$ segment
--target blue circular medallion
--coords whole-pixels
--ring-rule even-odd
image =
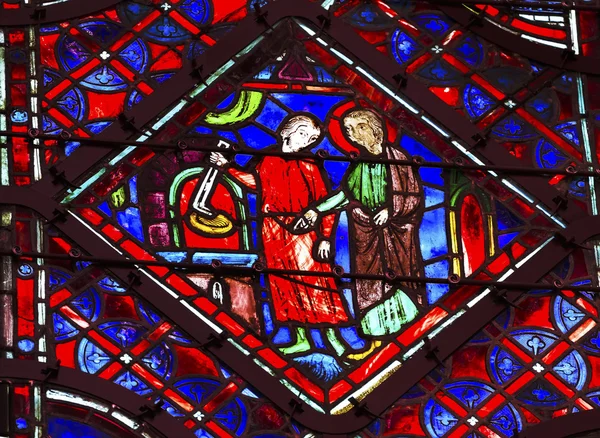
[[[502,140],[509,141],[525,141],[533,139],[539,135],[531,126],[518,116],[511,114],[506,117],[494,125],[492,129],[492,134]]]
[[[23,64],[27,62],[27,54],[24,50],[16,49],[18,50],[13,50],[9,51],[9,58],[12,63],[19,64]]]
[[[471,424],[476,424],[482,420],[473,416],[462,418],[460,413],[454,412],[451,408],[432,397],[424,407],[423,415],[425,426],[431,437],[438,438],[445,436],[459,424],[465,421]],[[483,407],[493,396],[497,392],[494,388],[485,383],[473,380],[465,380],[452,382],[444,386],[444,391],[454,398],[461,408],[468,411]],[[523,427],[523,422],[519,412],[512,404],[508,403],[490,415],[486,420],[490,428],[495,429],[498,434],[511,436],[515,430],[521,431]]]
[[[18,341],[18,346],[21,351],[26,352],[31,352],[34,348],[35,344],[32,340],[28,339],[22,339]]]
[[[220,387],[220,383],[216,380],[206,378],[194,377],[192,378],[187,378],[180,380],[174,384],[174,387],[197,404],[201,404],[205,400],[206,400]]]
[[[26,123],[27,122],[29,117],[27,112],[21,109],[14,109],[11,113],[10,117],[12,122],[18,124]]]
[[[486,113],[496,105],[496,101],[490,97],[478,88],[470,84],[466,84],[463,93],[463,100],[465,108],[470,116],[473,118],[478,118]]]
[[[525,106],[529,112],[541,120],[547,123],[552,123],[558,116],[560,110],[558,97],[555,92],[548,89],[546,89],[537,94],[526,102]]]
[[[16,425],[17,429],[22,430],[27,428],[28,424],[26,419],[24,418],[17,418],[16,421]]]
[[[142,362],[156,374],[167,381],[171,376],[173,368],[174,360],[173,354],[170,347],[165,342],[161,342],[142,358]]]
[[[72,305],[83,315],[89,320],[94,321],[100,316],[101,308],[101,300],[100,296],[95,288],[90,287],[71,301],[71,305]]]
[[[110,357],[110,355],[94,343],[86,338],[82,338],[80,342],[77,352],[78,365],[81,371],[91,374],[95,374],[114,360]]]
[[[578,307],[572,304],[561,295],[557,295],[553,302],[553,318],[558,329],[563,333],[569,332],[572,328],[580,323],[586,315],[586,313]]]
[[[184,0],[179,6],[180,10],[191,19],[197,25],[204,25],[208,24],[211,18],[212,13],[211,8],[211,2],[207,0]]]
[[[121,346],[123,348],[128,348],[136,344],[147,331],[147,329],[140,324],[127,321],[113,321],[101,324],[97,327],[116,344]]]
[[[247,410],[240,398],[235,398],[215,413],[214,420],[235,433],[235,435],[240,436],[244,433],[248,419]]]
[[[396,29],[393,34],[391,40],[391,49],[394,57],[398,64],[404,64],[421,50],[422,46],[410,36],[400,29]]]
[[[22,263],[18,268],[18,272],[19,276],[23,277],[27,277],[31,276],[34,272],[34,270],[32,266],[26,263]]]
[[[374,3],[365,2],[361,2],[361,4],[352,10],[349,14],[345,14],[344,20],[350,23],[355,28],[363,29],[372,31],[385,29],[393,25],[393,22],[385,12]]]
[[[514,330],[506,335],[525,353],[530,356],[530,361],[524,361],[508,348],[503,345],[496,345],[491,349],[489,358],[492,378],[498,383],[503,385],[518,378],[527,372],[533,372],[535,377],[523,386],[515,396],[519,400],[525,404],[541,408],[555,408],[569,401],[569,397],[562,392],[543,376],[549,371],[553,371],[563,382],[567,386],[575,392],[584,388],[589,374],[585,360],[579,352],[572,350],[550,363],[544,362],[543,358],[560,340],[559,336],[547,330],[535,329]]]
[[[542,138],[538,143],[536,148],[535,155],[537,164],[539,168],[554,169],[564,167],[571,159],[570,157],[561,151],[549,142]]]
[[[472,36],[467,36],[454,48],[454,52],[460,59],[464,61],[468,64],[474,67],[479,65],[485,58],[485,51],[482,44],[476,37]]]

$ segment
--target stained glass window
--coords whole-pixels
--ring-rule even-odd
[[[232,1],[226,0],[106,1],[93,6],[74,0],[66,2],[0,2],[0,260],[0,361],[0,436],[263,437],[326,436],[507,437],[553,433],[577,436],[600,429],[600,424],[581,416],[600,405],[596,370],[600,247],[597,241],[597,139],[599,102],[596,58],[597,11],[589,2],[451,4],[387,1]]]

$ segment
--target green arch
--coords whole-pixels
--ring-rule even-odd
[[[473,195],[481,205],[484,216],[484,222],[486,221],[485,216],[492,216],[494,213],[489,196],[477,186],[473,186],[470,181],[458,172],[453,172],[450,196],[450,208],[455,214],[458,221],[463,220],[460,216],[460,209],[458,208],[460,200],[469,194]],[[489,235],[486,241],[486,251],[489,256],[496,254],[498,249],[496,244],[497,234],[496,226],[484,223],[484,227],[488,230]],[[460,232],[457,228],[457,238],[460,237]],[[460,243],[457,241],[458,248],[460,248]]]
[[[193,167],[185,170],[179,173],[174,179],[169,191],[169,208],[170,216],[173,222],[174,239],[176,246],[180,247],[179,235],[180,233],[177,223],[174,221],[175,217],[175,205],[181,184],[192,176],[201,174],[205,169],[205,167]],[[246,213],[246,208],[241,199],[243,199],[243,190],[238,184],[226,175],[222,174],[221,177],[223,181],[231,190],[235,196],[234,200],[239,218],[244,224],[248,217]],[[250,232],[246,224],[242,226],[242,250],[250,250]]]

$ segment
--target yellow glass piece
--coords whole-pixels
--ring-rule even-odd
[[[488,237],[489,246],[488,251],[489,249],[489,255],[492,256],[495,254],[495,245],[494,230],[493,219],[491,215],[487,215],[488,223],[488,227],[489,235],[488,233],[489,239]]]
[[[347,356],[349,359],[354,360],[361,360],[370,355],[376,349],[381,346],[382,342],[380,341],[372,341],[370,348],[366,351],[362,353],[351,354]]]
[[[450,211],[450,227],[452,254],[458,254],[458,241],[456,221],[456,215],[455,211]],[[460,260],[457,256],[453,256],[453,273],[459,275],[461,274],[461,269]]]
[[[203,217],[195,212],[190,213],[190,224],[195,228],[205,233],[210,234],[214,234],[219,235],[228,233],[233,227],[232,222],[224,215],[220,214],[213,218],[209,218]]]

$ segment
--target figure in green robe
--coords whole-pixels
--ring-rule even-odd
[[[418,209],[421,198],[421,188],[411,166],[393,165],[375,162],[360,162],[348,168],[347,177],[340,189],[319,202],[313,209],[307,211],[298,223],[298,227],[309,227],[322,215],[345,208],[349,211],[349,235],[355,250],[353,272],[364,274],[384,274],[390,270],[401,276],[411,276],[420,275],[417,261],[420,253],[416,236],[416,226],[419,222]],[[376,337],[396,333],[404,326],[415,318],[418,312],[416,305],[406,292],[415,288],[414,284],[393,285],[385,281],[357,279],[355,300],[362,329],[365,335]],[[384,148],[384,131],[381,119],[371,110],[354,110],[343,119],[348,138],[372,155],[397,160],[407,160],[406,154],[390,145]]]

